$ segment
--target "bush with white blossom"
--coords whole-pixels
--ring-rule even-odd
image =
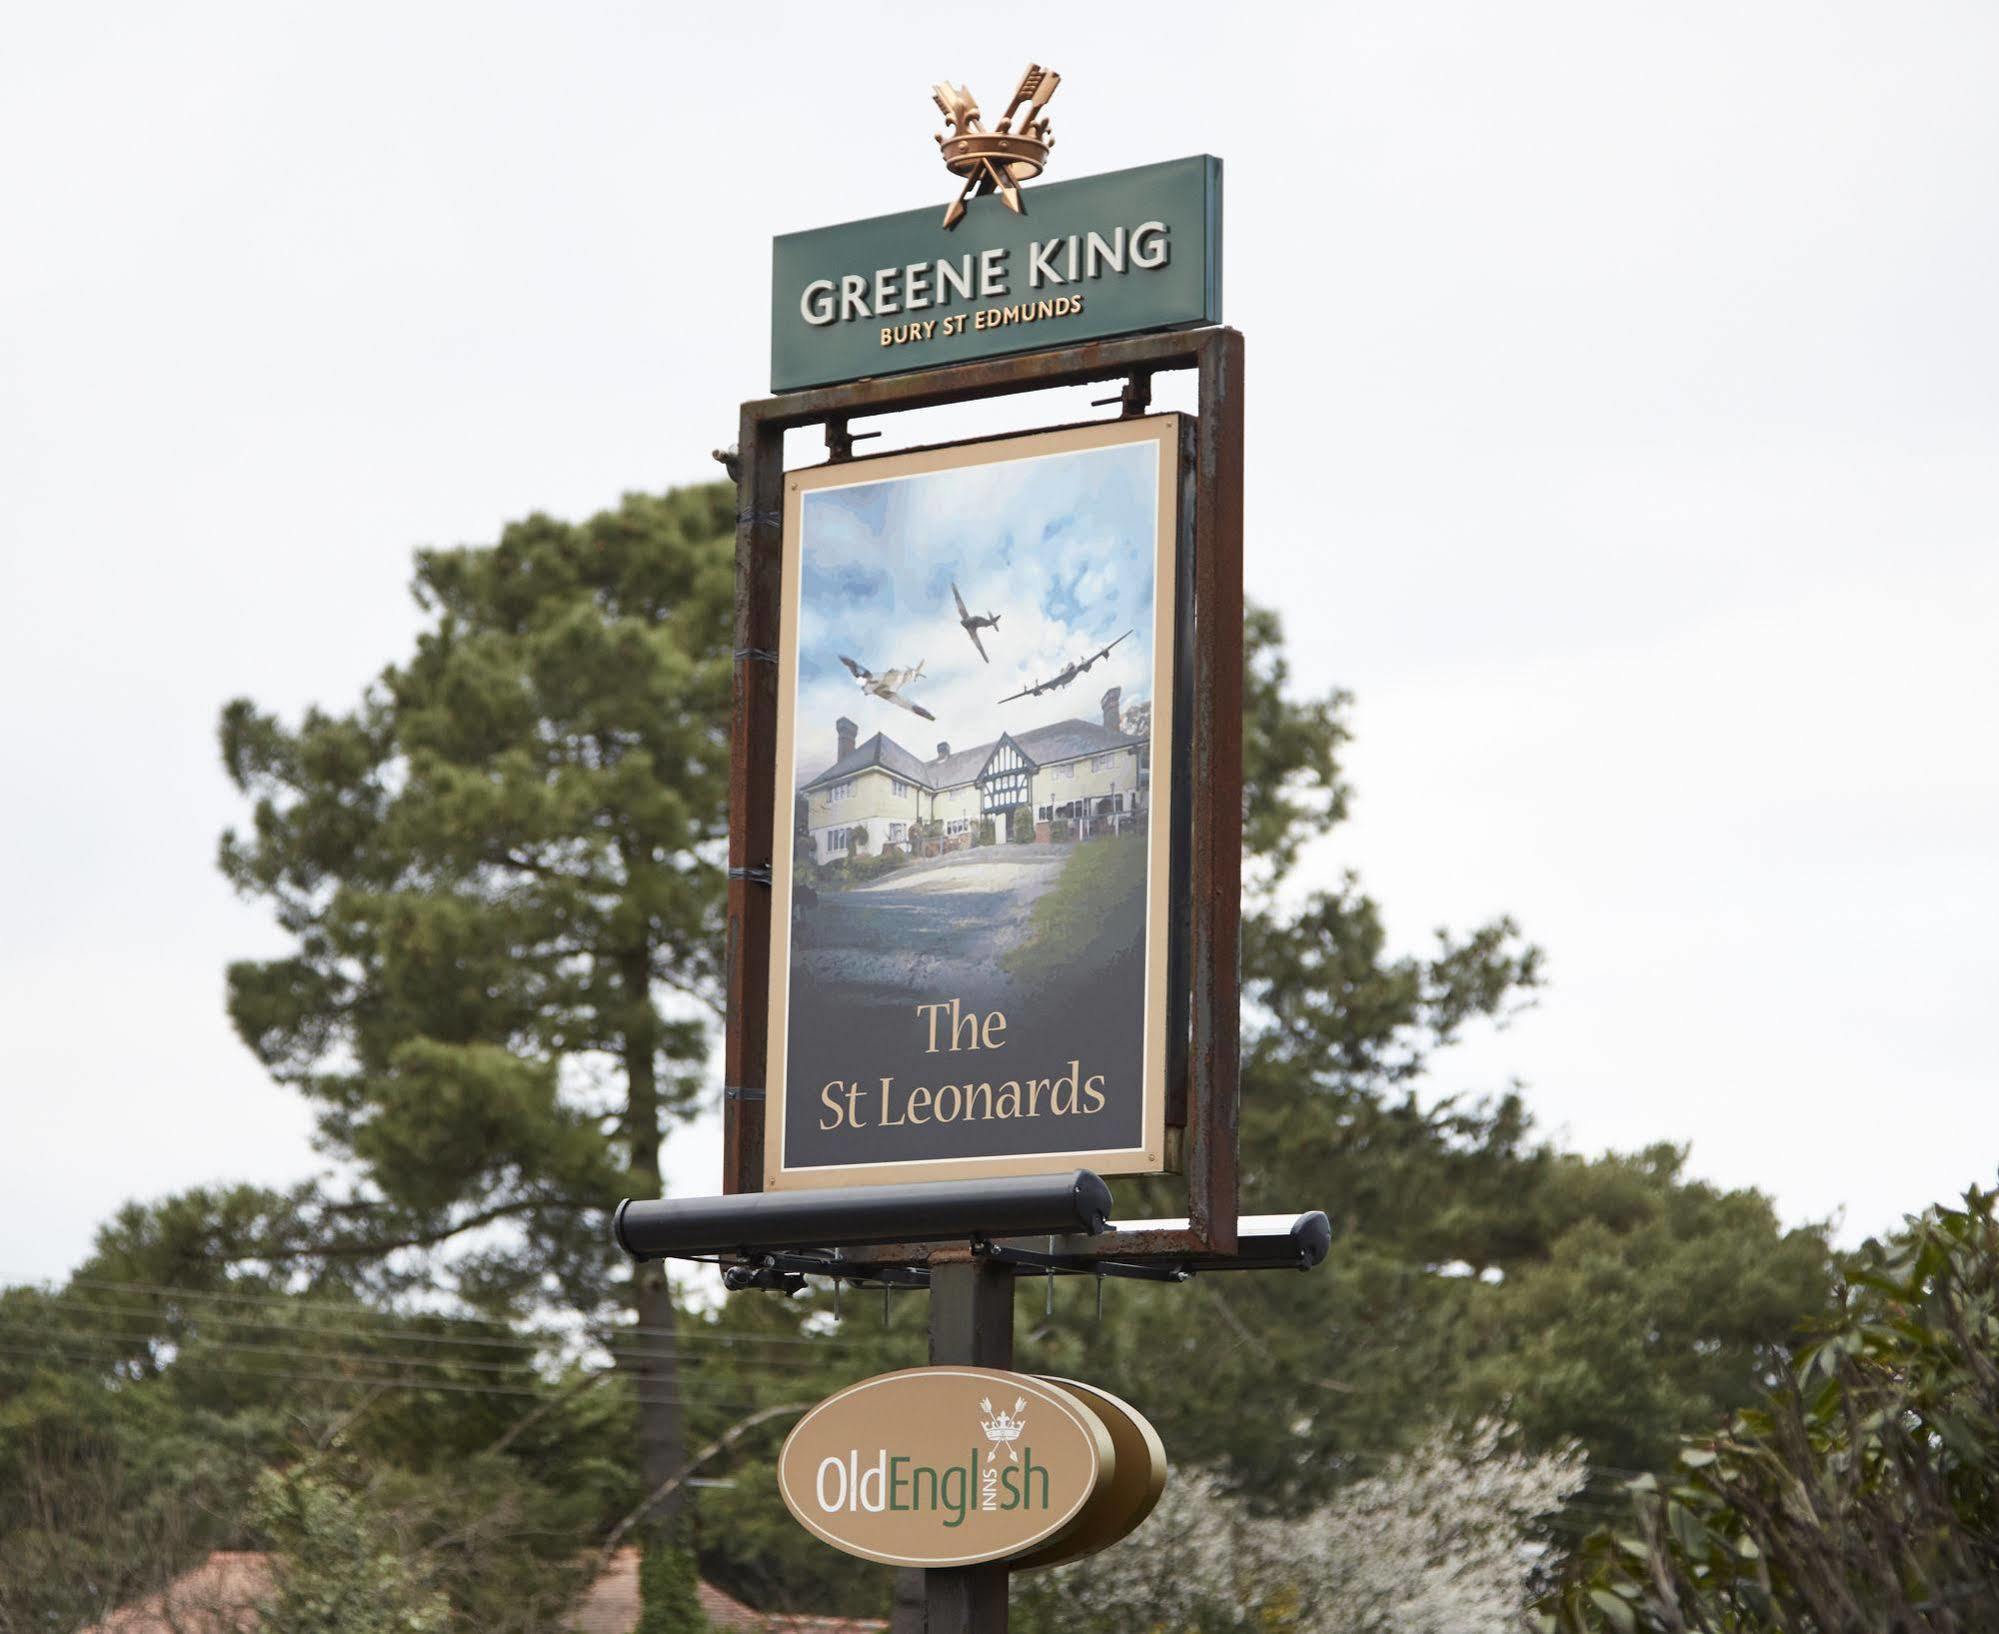
[[[1508,1449],[1504,1425],[1484,1420],[1462,1436],[1439,1430],[1413,1451],[1390,1459],[1378,1473],[1344,1486],[1322,1507],[1299,1516],[1263,1516],[1209,1473],[1176,1469],[1154,1514],[1124,1543],[1070,1567],[1016,1579],[1016,1626],[1076,1634],[1513,1634],[1527,1625],[1529,1605],[1552,1563],[1539,1523],[1584,1485],[1585,1463],[1581,1451],[1534,1455]]]

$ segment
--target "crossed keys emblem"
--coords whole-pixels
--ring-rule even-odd
[[[953,129],[937,136],[946,166],[965,183],[945,213],[943,227],[950,230],[965,214],[970,199],[996,191],[1011,211],[1023,213],[1019,185],[1041,174],[1054,141],[1044,109],[1060,82],[1059,74],[1030,63],[998,124],[990,132],[982,126],[979,105],[967,88],[944,83],[932,87],[933,98]]]

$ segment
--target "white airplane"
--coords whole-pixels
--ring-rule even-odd
[[[877,676],[845,654],[839,655],[840,661],[856,678],[860,691],[908,710],[923,719],[932,720],[936,718],[930,711],[902,696],[900,688],[922,677],[923,660],[912,668],[902,669],[892,668]]]

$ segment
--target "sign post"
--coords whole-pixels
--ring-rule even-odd
[[[945,205],[779,237],[773,251],[772,396],[743,403],[730,469],[739,490],[722,1197],[620,1204],[613,1235],[635,1258],[721,1256],[726,1288],[796,1291],[815,1275],[843,1284],[928,1287],[930,1367],[859,1382],[806,1413],[780,1455],[780,1486],[799,1521],[835,1547],[922,1573],[926,1634],[1004,1634],[1009,1572],[1080,1557],[1137,1527],[1164,1487],[1164,1449],[1137,1411],[1091,1387],[1012,1373],[1015,1278],[1104,1275],[1176,1282],[1209,1271],[1314,1267],[1331,1244],[1323,1213],[1239,1218],[1236,1183],[1243,666],[1243,336],[1221,325],[1221,164],[1206,155],[1032,190],[1054,143],[1045,109],[1059,77],[1034,65],[992,129],[964,88],[935,88],[956,196]],[[854,420],[1096,383],[1114,386],[1111,417],[1003,437],[856,459]],[[1165,1220],[1119,1221],[1104,1176],[1177,1176],[1186,1211]],[[1156,376],[1192,373],[1192,414],[1149,413]],[[786,433],[821,430],[826,462],[786,472]]]
[[[965,1364],[1003,1369],[1013,1368],[1013,1320],[1014,1278],[1010,1268],[977,1259],[933,1269],[930,1287],[929,1355],[932,1365]],[[925,1634],[1005,1634],[1011,1567],[1004,1562],[925,1572]]]

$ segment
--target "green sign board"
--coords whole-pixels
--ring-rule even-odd
[[[1212,324],[1221,321],[1221,160],[1197,156],[1022,190],[1026,213],[1017,215],[992,194],[976,200],[953,229],[943,228],[943,205],[777,237],[773,249],[772,391],[789,391],[1146,331]]]

